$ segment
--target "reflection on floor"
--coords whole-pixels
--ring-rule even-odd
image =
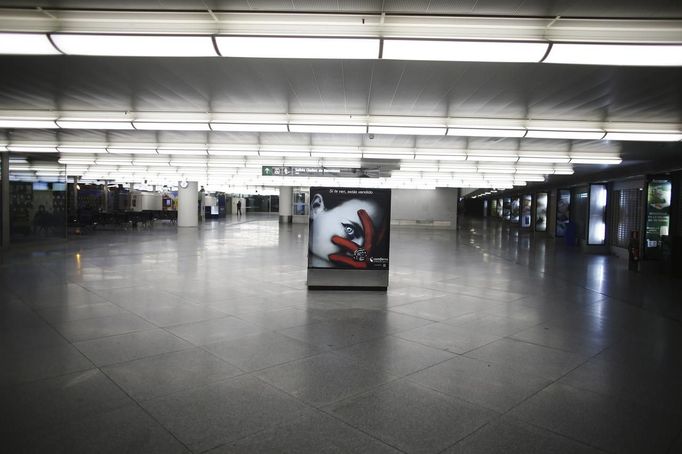
[[[623,261],[610,257],[580,254],[496,224],[468,223],[459,231],[393,230],[391,281],[388,293],[305,291],[306,227],[277,225],[276,217],[248,217],[238,224],[208,223],[198,230],[158,225],[152,231],[100,232],[62,244],[19,250],[4,256],[0,271],[0,410],[4,452],[213,452],[370,452],[501,452],[601,452],[626,453],[682,452],[682,334],[678,280],[630,274]]]

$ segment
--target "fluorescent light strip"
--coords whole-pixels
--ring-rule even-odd
[[[531,130],[529,129],[524,137],[527,138],[554,139],[584,140],[600,140],[604,138],[605,132],[603,131],[569,131],[547,130]]]
[[[617,158],[606,158],[596,159],[576,158],[572,158],[570,161],[571,164],[593,164],[598,165],[596,164],[616,165],[621,163],[623,159]]]
[[[607,140],[634,141],[670,142],[673,142],[682,140],[682,133],[646,133],[624,132],[607,132],[605,138]]]
[[[133,130],[133,124],[129,121],[87,121],[65,120],[57,120],[56,123],[61,129],[95,129],[118,130]]]
[[[248,123],[229,123],[211,122],[210,125],[211,130],[215,131],[238,132],[288,132],[287,126],[286,124]]]
[[[0,119],[0,128],[21,128],[44,129],[56,129],[59,127],[54,120],[42,120],[4,119]]]
[[[470,41],[424,40],[384,39],[382,59],[407,60],[452,61],[499,62],[540,62],[546,53],[549,43],[507,42]]]
[[[55,146],[50,146],[28,145],[8,145],[7,148],[10,152],[38,153],[57,153],[58,151]]]
[[[105,56],[158,57],[208,57],[217,55],[210,36],[169,36],[147,35],[125,35],[115,34],[109,35],[87,34],[67,34],[57,33],[51,35],[51,39],[60,51],[68,55]]]
[[[135,121],[133,123],[134,128],[138,130],[166,130],[189,131],[209,131],[211,130],[208,123],[176,122],[157,122]]]
[[[316,125],[294,124],[289,124],[289,131],[293,133],[320,133],[343,134],[349,133],[354,134],[365,134],[367,131],[367,126],[361,125]]]
[[[21,55],[57,55],[60,53],[50,42],[46,34],[20,33],[0,33],[0,54]]]
[[[215,41],[221,55],[225,57],[272,58],[358,59],[379,59],[380,40],[376,38],[336,38],[314,37],[272,37],[250,36],[216,36]]]
[[[395,126],[374,126],[370,125],[368,128],[368,133],[373,134],[384,134],[407,135],[439,135],[437,136],[445,135],[447,130],[445,127],[427,127]]]
[[[592,65],[641,66],[682,66],[682,45],[619,44],[596,44],[580,43],[576,44],[560,43],[554,43],[544,62],[549,63],[581,64]]]
[[[517,138],[523,138],[526,133],[526,129],[495,129],[473,128],[448,128],[447,133],[448,136],[459,136],[482,137],[494,137]]]

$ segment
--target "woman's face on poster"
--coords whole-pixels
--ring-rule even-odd
[[[365,210],[371,219],[375,227],[379,227],[382,220],[382,215],[381,211],[376,203],[368,200],[358,199],[350,199],[331,209],[325,209],[324,201],[322,195],[316,193],[311,202],[311,218],[312,222],[310,234],[310,253],[319,259],[327,261],[330,254],[341,253],[341,248],[332,242],[332,236],[339,236],[347,239],[363,247],[365,235],[358,213],[359,210]]]

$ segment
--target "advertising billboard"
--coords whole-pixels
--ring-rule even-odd
[[[536,196],[536,209],[535,226],[535,230],[539,232],[545,232],[547,227],[547,211],[548,193],[538,193]]]
[[[390,189],[371,189],[310,187],[310,197],[308,268],[372,270],[389,270],[389,246],[391,193]]]
[[[559,190],[557,199],[556,222],[556,237],[564,237],[568,223],[570,219],[571,191],[566,189],[567,190]]]
[[[497,206],[497,199],[492,199],[490,205],[490,216],[495,217],[499,216],[498,215]]]
[[[511,198],[507,197],[506,196],[503,200],[503,219],[508,221],[509,219],[510,221],[511,213]]]
[[[503,218],[503,199],[501,198],[499,198],[497,202],[497,217],[499,218]]]
[[[520,207],[520,199],[518,198],[514,198],[511,202],[511,222],[517,224],[519,223]]]
[[[672,186],[670,180],[653,180],[648,184],[647,197],[646,238],[645,244],[647,249],[652,249],[660,247],[662,243],[662,236],[669,236],[670,213]]]
[[[524,195],[521,199],[521,227],[525,228],[529,228],[531,225],[532,219],[531,212],[532,198],[530,194]]]
[[[606,232],[606,218],[607,189],[605,184],[590,184],[589,207],[588,232],[587,240],[589,245],[600,245],[605,244]]]

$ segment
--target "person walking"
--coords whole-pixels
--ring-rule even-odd
[[[239,217],[240,216],[242,215],[242,208],[241,210],[242,205],[241,200],[238,200],[236,205],[237,209],[237,213]]]

